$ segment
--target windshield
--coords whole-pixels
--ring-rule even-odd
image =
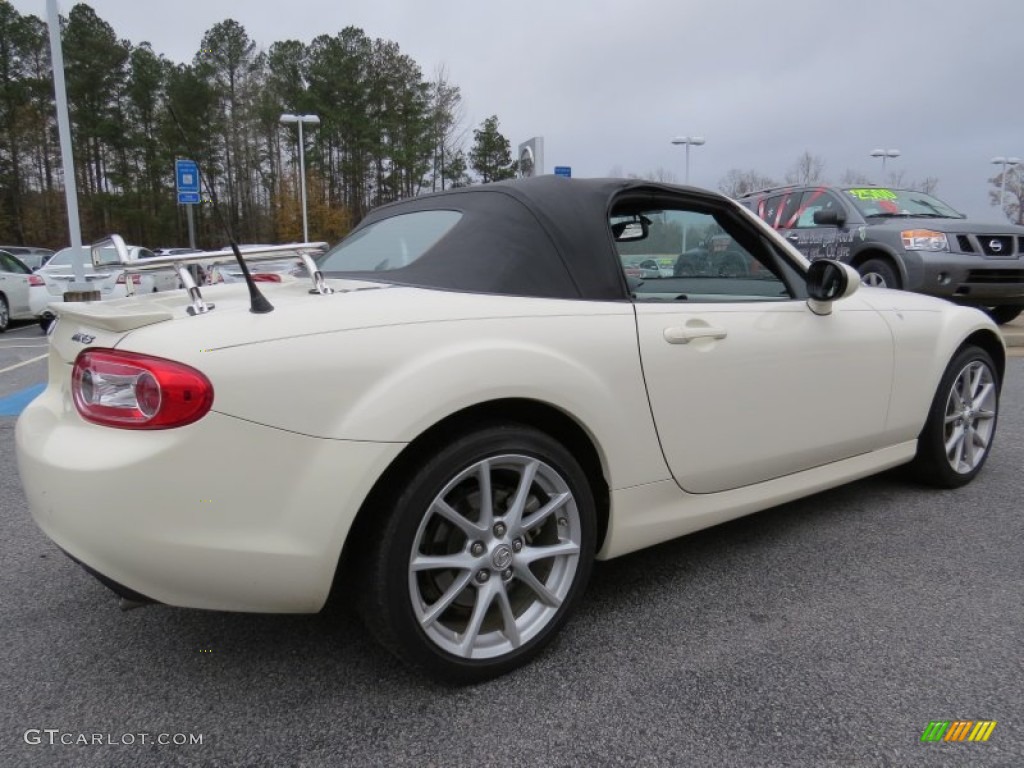
[[[864,217],[890,217],[897,216],[939,218],[965,218],[965,216],[937,198],[922,192],[911,190],[897,190],[885,188],[872,187],[846,189],[845,193]]]
[[[321,272],[386,272],[406,267],[421,257],[457,223],[462,214],[456,211],[440,210],[427,210],[387,218],[370,225],[350,236],[317,259]]]

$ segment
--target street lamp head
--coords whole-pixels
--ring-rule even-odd
[[[899,150],[893,149],[875,149],[870,152],[870,156],[875,157],[882,157],[893,158],[898,157],[902,154]]]
[[[286,113],[281,115],[279,119],[280,123],[285,124],[303,123],[306,124],[320,124],[320,119],[318,115],[312,114],[295,115],[295,114]]]
[[[690,136],[684,136],[682,137],[676,137],[671,140],[671,143],[675,145],[692,145],[697,146],[705,144],[705,138],[697,136],[692,137]]]
[[[1014,157],[1009,157],[1000,156],[992,158],[991,162],[992,164],[1007,165],[1011,166],[1020,164],[1021,162],[1020,158]]]

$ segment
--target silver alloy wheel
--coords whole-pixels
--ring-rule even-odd
[[[884,288],[888,287],[884,276],[876,272],[869,272],[862,275],[861,280],[862,285],[873,287],[877,287]]]
[[[580,514],[569,485],[559,472],[538,458],[520,454],[505,454],[478,461],[455,475],[431,502],[415,535],[409,562],[408,585],[415,618],[426,636],[442,650],[464,659],[488,659],[515,651],[541,632],[555,617],[576,580],[582,541]]]
[[[10,319],[8,306],[4,297],[0,295],[0,330],[5,330],[7,327]]]
[[[976,360],[966,365],[956,377],[946,402],[943,436],[947,460],[955,472],[966,475],[980,465],[988,451],[995,426],[997,403],[996,385],[992,372],[984,362]]]

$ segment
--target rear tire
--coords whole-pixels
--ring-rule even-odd
[[[858,269],[861,276],[862,284],[868,286],[895,289],[902,288],[898,273],[891,263],[883,259],[874,258],[864,262]]]
[[[0,333],[4,333],[7,329],[10,321],[9,306],[6,299],[3,295],[0,295]]]
[[[403,661],[444,682],[462,684],[482,681],[508,672],[532,659],[551,641],[581,601],[591,571],[595,548],[595,504],[587,477],[573,456],[552,437],[524,425],[506,424],[473,431],[422,457],[422,461],[390,492],[381,523],[361,542],[363,553],[358,558],[359,610],[373,636]]]
[[[909,468],[921,482],[943,488],[955,488],[969,483],[980,471],[989,455],[997,424],[1000,383],[994,363],[988,353],[979,347],[970,345],[960,350],[946,368],[934,398],[925,426],[919,437],[917,455]]]
[[[986,313],[991,317],[996,324],[1001,325],[1008,323],[1014,320],[1024,311],[1024,307],[1009,305],[1003,305],[999,306],[989,307],[985,309]]]

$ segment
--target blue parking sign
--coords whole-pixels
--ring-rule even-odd
[[[198,204],[200,200],[200,184],[198,164],[194,161],[186,159],[176,159],[175,164],[176,184],[179,204]]]

